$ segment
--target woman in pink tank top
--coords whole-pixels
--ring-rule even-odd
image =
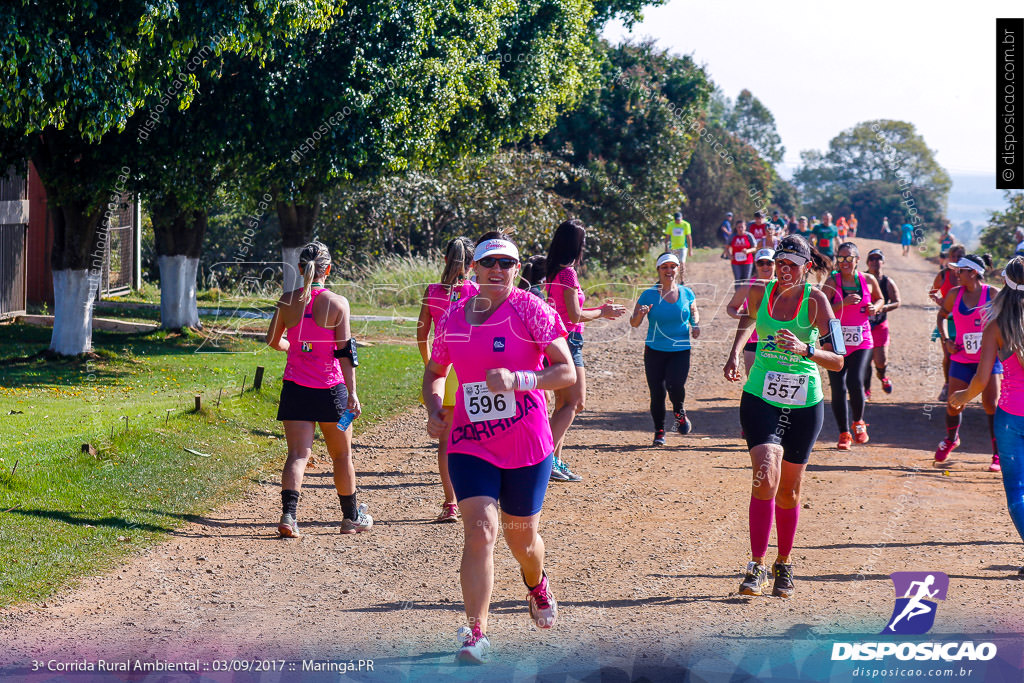
[[[327,247],[318,241],[304,246],[299,256],[298,265],[303,277],[303,288],[282,294],[265,339],[270,347],[287,353],[277,420],[282,421],[288,448],[288,455],[282,474],[282,514],[277,531],[282,537],[297,538],[300,534],[297,523],[297,508],[303,476],[311,451],[316,425],[319,425],[333,463],[335,486],[344,513],[340,532],[349,534],[370,530],[373,520],[366,512],[366,505],[357,505],[354,467],[351,458],[351,429],[339,430],[336,425],[346,410],[358,417],[361,410],[356,394],[355,377],[356,357],[355,340],[351,338],[349,305],[345,297],[330,292],[323,286],[331,268],[331,258]]]
[[[971,254],[963,257],[949,267],[957,269],[960,285],[951,289],[945,297],[937,315],[943,345],[950,355],[949,378],[949,394],[965,389],[979,373],[980,350],[984,327],[988,318],[988,307],[997,290],[983,283],[986,270],[993,264],[989,254],[981,256]],[[950,454],[960,443],[959,434],[962,410],[947,400],[946,421],[947,436],[939,443],[934,456],[937,463],[945,462]],[[991,470],[999,471],[999,459],[994,428],[994,419],[999,388],[997,381],[987,383],[982,395],[982,401],[989,425],[993,451]],[[948,330],[943,323],[949,315],[953,317],[955,337],[949,339]],[[1003,371],[1002,365],[997,358],[988,372],[999,376]]]
[[[984,328],[977,371],[966,389],[951,393],[949,404],[960,410],[971,400],[992,386],[993,369],[1001,360],[1005,373],[1000,388],[998,406],[994,418],[994,429],[998,452],[990,468],[1001,472],[1010,515],[1019,535],[1024,539],[1024,363],[1024,258],[1016,257],[1007,264],[1002,276],[1005,286],[992,300],[987,323]],[[1018,575],[1024,576],[1024,566],[1018,570]]]
[[[865,411],[864,375],[872,356],[873,341],[871,333],[870,318],[884,306],[884,298],[877,280],[871,274],[858,272],[859,250],[853,242],[845,242],[836,249],[836,272],[823,284],[822,291],[828,296],[835,314],[839,318],[847,352],[843,368],[838,372],[829,371],[832,410],[840,433],[837,450],[849,450],[854,442],[861,444],[870,441],[864,417]]]
[[[476,293],[477,289],[475,284],[466,279],[472,262],[473,250],[475,246],[471,240],[465,237],[456,237],[449,241],[445,250],[445,266],[440,283],[428,285],[423,295],[416,334],[418,347],[425,366],[429,360],[428,349],[429,336],[432,326],[436,337],[439,321],[453,304]],[[438,438],[438,465],[444,497],[440,513],[435,522],[456,522],[458,518],[458,508],[448,472],[447,453],[447,433]],[[443,407],[454,408],[459,379],[453,370],[447,377],[443,399]]]
[[[584,408],[586,396],[586,377],[582,352],[584,341],[583,333],[585,323],[603,318],[614,319],[624,314],[625,308],[610,301],[599,307],[583,308],[585,298],[576,270],[582,261],[586,232],[583,223],[577,219],[570,219],[560,224],[553,234],[546,261],[547,267],[546,289],[549,303],[559,315],[568,332],[568,344],[576,370],[576,381],[572,386],[555,392],[555,405],[550,422],[555,442],[554,463],[551,479],[567,482],[580,482],[582,477],[574,473],[561,457],[563,439],[576,417]]]
[[[540,628],[550,628],[558,613],[544,570],[544,543],[538,532],[540,514],[552,464],[554,443],[548,421],[544,389],[557,390],[574,383],[575,371],[566,342],[566,329],[554,310],[534,295],[515,287],[521,269],[518,249],[506,239],[482,239],[475,250],[473,266],[480,292],[455,303],[440,321],[424,376],[423,393],[429,417],[427,427],[430,437],[439,438],[447,432],[449,473],[464,523],[464,546],[460,575],[468,624],[458,633],[462,643],[457,659],[472,662],[483,662],[491,643],[486,637],[489,600],[493,584],[493,552],[500,518],[506,541],[520,565],[532,621]],[[460,386],[453,409],[444,408],[442,399],[445,377],[452,367],[458,374]]]

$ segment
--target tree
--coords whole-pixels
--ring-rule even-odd
[[[781,145],[781,138],[777,132],[774,117],[768,108],[747,89],[743,89],[725,113],[724,122],[727,129],[741,140],[751,145],[761,157],[773,164],[781,163],[786,149]]]
[[[891,225],[908,222],[915,226],[939,228],[943,222],[951,180],[935,159],[932,151],[910,123],[890,120],[877,120],[860,123],[831,139],[828,152],[806,151],[801,153],[802,165],[794,175],[794,180],[809,210],[819,213],[855,211],[862,227],[857,231],[869,236],[878,234],[883,217],[887,217]]]
[[[693,227],[695,242],[703,244],[719,244],[717,230],[727,211],[733,211],[737,216],[750,220],[754,211],[765,208],[770,202],[770,189],[776,177],[771,167],[754,148],[718,124],[708,125],[681,180],[682,187],[690,200],[688,215]]]
[[[164,112],[168,106],[189,107],[200,75],[217,76],[215,65],[201,55],[231,52],[257,59],[267,58],[269,41],[309,30],[324,30],[338,10],[328,1],[261,3],[240,12],[238,4],[224,0],[197,0],[177,3],[113,4],[80,0],[72,2],[24,2],[0,5],[0,103],[0,149],[5,165],[31,159],[45,187],[55,235],[51,258],[55,296],[55,320],[50,349],[59,354],[75,355],[91,349],[91,309],[99,284],[99,269],[106,238],[105,211],[115,196],[129,190],[134,173],[117,132],[124,130],[133,115],[141,111]]]
[[[602,41],[599,45],[602,58],[600,79],[577,109],[560,118],[556,126],[541,140],[542,147],[570,164],[573,178],[558,190],[578,207],[580,217],[594,229],[588,232],[588,249],[607,266],[635,263],[659,237],[668,218],[684,204],[679,182],[699,138],[697,117],[705,105],[711,89],[706,74],[689,56],[679,57],[657,49],[651,41],[612,47]]]
[[[991,253],[997,265],[1001,265],[1014,256],[1016,246],[1021,240],[1015,236],[1018,227],[1024,226],[1024,191],[1006,190],[1003,195],[1008,206],[1005,210],[991,212],[988,223],[982,230],[980,239],[981,250]]]
[[[545,252],[554,227],[569,216],[565,200],[552,189],[570,178],[568,165],[539,150],[504,149],[492,155],[465,159],[452,166],[427,172],[412,171],[362,183],[345,183],[327,192],[319,235],[333,245],[344,245],[346,260],[354,264],[367,262],[392,254],[402,255],[432,253],[453,236],[464,235],[474,239],[485,231],[500,229],[512,232],[524,255]]]
[[[592,63],[586,24],[592,12],[589,0],[534,0],[514,5],[497,0],[479,0],[473,10],[436,0],[364,0],[347,4],[346,12],[327,33],[310,35],[303,44],[280,52],[268,69],[250,69],[254,99],[247,108],[259,130],[259,144],[249,149],[246,174],[252,194],[272,193],[282,230],[282,258],[286,265],[286,289],[297,286],[294,266],[299,249],[311,238],[325,192],[341,183],[370,182],[392,174],[451,165],[464,156],[495,150],[501,144],[546,132],[561,111],[575,103]]]

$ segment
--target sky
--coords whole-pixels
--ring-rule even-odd
[[[628,32],[618,23],[609,24],[603,34],[615,44],[624,38],[653,37],[660,46],[678,54],[692,54],[731,99],[746,87],[772,111],[786,152],[784,163],[791,168],[799,164],[799,151],[810,149],[824,150],[836,134],[860,122],[875,119],[896,119],[913,123],[942,166],[952,174],[992,174],[994,190],[995,154],[995,17],[1024,16],[1024,2],[987,1],[932,3],[915,0],[863,0],[856,2],[781,2],[669,0],[664,6],[646,9],[643,21]]]

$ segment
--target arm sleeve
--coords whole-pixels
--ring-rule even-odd
[[[452,312],[461,308],[458,306],[452,306],[440,319],[435,327],[434,336],[431,352],[431,360],[439,365],[446,366],[451,365],[451,360],[446,338],[448,322]]]

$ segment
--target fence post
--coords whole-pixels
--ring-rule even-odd
[[[255,374],[254,383],[254,390],[260,390],[262,383],[264,371],[264,366],[257,366]]]
[[[195,412],[198,412],[197,413],[201,411],[201,395],[195,395]]]

